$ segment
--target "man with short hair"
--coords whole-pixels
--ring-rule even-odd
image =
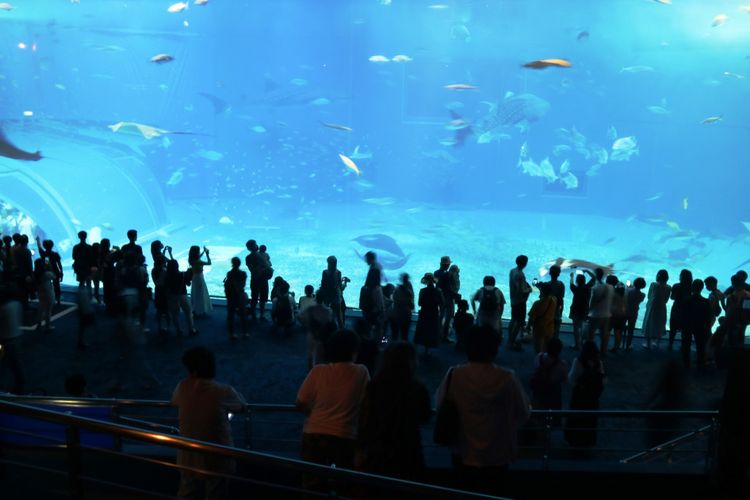
[[[121,251],[124,259],[124,257],[129,254],[132,253],[138,256],[143,256],[142,247],[136,243],[138,237],[138,233],[135,229],[131,229],[127,231],[127,237],[129,242],[125,244],[121,247]]]
[[[246,315],[245,308],[247,300],[247,295],[245,292],[245,288],[247,280],[247,274],[240,269],[241,262],[239,258],[235,256],[231,260],[231,269],[227,274],[224,281],[225,296],[227,301],[227,327],[230,339],[235,339],[239,338],[234,331],[234,319],[236,314],[239,314],[241,330],[244,336],[249,336],[246,325]]]
[[[180,436],[227,446],[234,446],[229,419],[231,413],[237,413],[246,411],[246,401],[232,386],[215,382],[216,364],[214,354],[206,348],[198,346],[187,350],[182,357],[182,362],[188,372],[188,377],[179,382],[172,396],[171,405],[178,407]],[[179,498],[195,498],[200,480],[205,482],[205,499],[226,498],[227,482],[222,476],[200,475],[188,470],[182,470],[178,494]],[[235,470],[235,463],[231,459],[211,454],[179,450],[177,454],[177,465],[200,469],[222,474],[232,474]]]
[[[696,279],[692,282],[691,291],[691,295],[685,299],[683,311],[684,313],[684,328],[681,347],[683,361],[685,368],[690,368],[691,362],[691,349],[692,339],[695,339],[697,358],[697,365],[699,369],[704,368],[706,346],[710,335],[711,329],[714,319],[711,303],[708,298],[703,297],[701,293],[704,287],[704,283],[701,279]]]
[[[73,265],[73,269],[80,287],[84,287],[91,288],[92,248],[86,241],[87,237],[87,231],[81,231],[78,233],[79,243],[74,246],[72,250]]]
[[[440,260],[440,267],[433,274],[436,281],[436,285],[443,295],[443,306],[441,310],[441,326],[442,340],[449,343],[449,332],[455,310],[455,298],[453,290],[455,287],[451,282],[451,273],[448,272],[451,265],[451,260],[449,256],[443,256]]]

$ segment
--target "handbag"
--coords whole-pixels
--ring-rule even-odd
[[[443,446],[453,445],[458,441],[460,429],[460,418],[457,405],[455,401],[449,397],[449,393],[453,372],[453,367],[448,374],[446,383],[445,396],[437,411],[437,415],[433,431],[433,441],[437,444]]]

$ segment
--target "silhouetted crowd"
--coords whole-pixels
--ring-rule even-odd
[[[299,389],[295,405],[306,415],[302,438],[302,459],[416,480],[423,477],[424,461],[419,427],[433,416],[430,393],[416,377],[417,344],[427,357],[439,343],[451,343],[466,353],[467,362],[448,369],[436,393],[435,442],[452,447],[461,486],[497,492],[516,453],[518,432],[529,417],[529,409],[563,409],[563,384],[571,385],[570,409],[597,410],[605,381],[604,358],[610,353],[631,351],[641,303],[646,302],[643,323],[644,349],[656,348],[665,340],[670,351],[679,332],[684,367],[691,367],[694,343],[698,369],[719,361],[724,351],[742,348],[750,313],[750,290],[744,270],[731,277],[731,286],[722,292],[715,277],[696,280],[688,269],[681,272],[678,283],[670,286],[667,270],[660,270],[646,292],[646,279],[623,282],[605,269],[570,269],[569,284],[562,282],[560,265],[550,266],[547,280],[528,282],[524,271],[529,259],[521,254],[508,274],[510,317],[507,329],[506,349],[522,351],[528,342],[536,353],[529,397],[513,371],[495,364],[504,335],[503,318],[507,301],[494,276],[485,276],[481,288],[465,294],[458,267],[445,255],[437,270],[423,274],[417,294],[407,273],[401,275],[397,284],[384,284],[382,269],[373,251],[363,257],[368,268],[357,305],[362,314],[347,327],[344,291],[351,281],[340,272],[335,255],[328,258],[318,286],[307,285],[298,302],[287,281],[275,274],[266,246],[249,239],[244,271],[240,257],[234,257],[223,283],[226,302],[226,331],[231,342],[250,335],[254,324],[270,320],[274,328],[288,334],[299,324],[307,334],[309,373]],[[199,335],[194,318],[213,312],[203,271],[212,264],[209,249],[192,246],[188,253],[189,269],[181,270],[171,247],[154,240],[150,246],[151,274],[135,230],[130,230],[127,243],[117,248],[107,238],[90,245],[83,230],[72,250],[73,270],[78,285],[79,325],[77,348],[86,350],[85,330],[95,322],[93,303],[103,303],[106,312],[118,318],[123,364],[117,372],[139,373],[157,384],[158,380],[139,347],[145,343],[147,310],[153,302],[156,328],[160,335],[181,334]],[[51,240],[38,241],[35,259],[26,236],[4,237],[0,252],[0,339],[6,364],[14,376],[13,392],[23,393],[24,379],[18,344],[21,312],[37,298],[37,329],[49,331],[55,304],[59,303],[63,266]],[[198,346],[182,357],[189,376],[174,391],[173,402],[178,408],[182,435],[231,445],[227,413],[244,409],[244,398],[231,387],[215,382],[215,361],[211,352]],[[572,447],[584,448],[596,445],[596,416],[566,418],[563,436]],[[566,289],[571,297],[568,316],[572,322],[572,348],[579,352],[569,368],[561,356],[564,346],[560,337]],[[214,463],[199,453],[180,451],[179,464],[229,472],[230,464]],[[179,496],[191,497],[200,477],[183,470]],[[220,496],[225,481],[214,477],[204,486]],[[324,488],[317,477],[304,477],[305,487]],[[539,296],[526,308],[535,289]],[[413,312],[417,319],[412,337]]]

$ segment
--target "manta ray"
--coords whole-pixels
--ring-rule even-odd
[[[204,135],[197,133],[189,132],[171,131],[150,126],[134,122],[120,122],[107,126],[114,132],[127,131],[131,133],[138,133],[148,140],[165,135]]]
[[[390,270],[396,270],[402,268],[408,261],[411,255],[405,255],[403,251],[396,241],[392,237],[382,234],[368,234],[356,237],[351,241],[355,241],[368,250],[373,251],[377,254],[379,263],[382,265],[383,269]],[[355,249],[355,253],[360,259],[364,260],[364,255]]]
[[[569,269],[587,269],[593,272],[599,267],[603,270],[605,275],[612,274],[614,269],[614,264],[603,265],[588,261],[579,259],[569,259],[560,257],[552,261],[547,262],[541,267],[539,271],[542,276],[546,275],[549,271],[549,268],[553,265],[558,265],[562,270]]]
[[[40,151],[38,151],[31,153],[23,150],[17,147],[10,142],[8,140],[2,130],[0,128],[0,156],[23,161],[38,161],[43,158]]]

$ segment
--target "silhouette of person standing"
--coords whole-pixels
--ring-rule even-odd
[[[250,253],[245,260],[246,265],[250,273],[250,288],[251,292],[250,309],[251,319],[256,320],[256,306],[260,305],[260,319],[264,321],[265,306],[268,301],[269,286],[268,281],[272,276],[273,271],[269,255],[265,252],[260,252],[256,240],[247,240],[246,247]]]
[[[90,245],[86,242],[87,236],[86,231],[81,231],[78,233],[79,243],[74,246],[72,251],[73,263],[73,269],[80,287],[87,286],[89,289],[91,285],[90,272],[92,265],[92,250]]]

